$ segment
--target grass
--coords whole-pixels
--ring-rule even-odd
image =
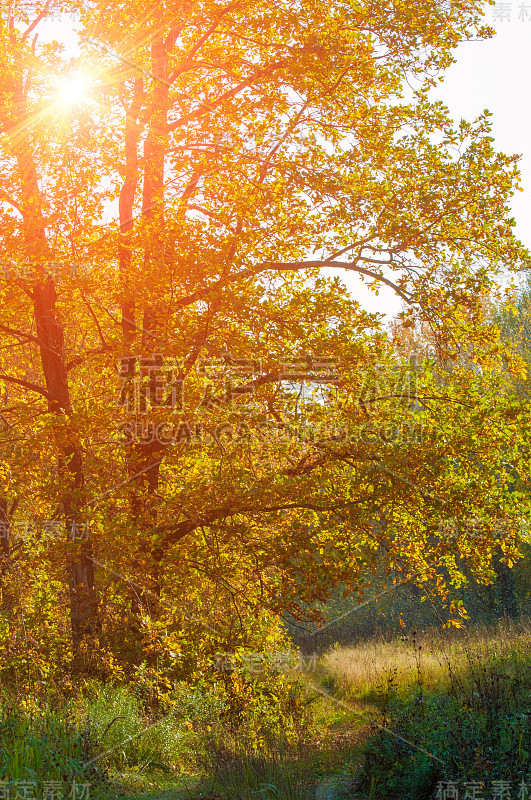
[[[105,762],[115,770],[122,771],[127,768],[134,768],[140,772],[158,770],[165,773],[182,757],[188,737],[185,726],[173,714],[156,718],[145,713],[139,700],[130,692],[123,687],[108,687],[102,686],[85,704],[84,713],[88,716],[96,739],[105,755]]]
[[[195,741],[195,763],[188,761],[188,770],[182,770],[183,758],[179,751],[184,739],[175,742],[174,761],[168,758],[167,763],[173,768],[163,771],[153,767],[155,753],[160,753],[160,740],[145,729],[146,742],[135,744],[134,749],[117,747],[112,753],[108,752],[105,759],[115,784],[119,786],[122,795],[147,800],[151,798],[174,800],[261,800],[307,800],[320,787],[327,783],[351,782],[360,765],[364,743],[364,733],[357,715],[310,690],[303,696],[306,707],[312,710],[313,725],[301,729],[299,737],[287,739],[275,731],[253,747],[246,732],[239,736],[233,725],[210,725],[209,737],[201,736],[200,711],[201,703],[188,699],[187,724],[195,719],[191,742]],[[99,742],[120,742],[123,735],[136,735],[142,728],[145,717],[141,707],[128,692],[102,687],[87,704]],[[119,713],[125,718],[108,727]],[[175,722],[175,731],[179,733],[179,725]],[[181,714],[180,725],[185,721]],[[205,722],[203,697],[203,722]]]
[[[64,797],[72,796],[72,785],[89,783],[91,800],[150,795],[165,792],[175,800],[193,797],[199,774],[197,755],[202,746],[202,726],[214,718],[218,710],[215,698],[205,699],[204,694],[189,687],[177,687],[172,713],[156,717],[144,707],[133,692],[123,687],[104,686],[94,683],[85,687],[85,694],[53,708],[44,704],[40,707],[33,701],[29,709],[21,698],[5,696],[0,699],[0,779],[9,782],[12,796],[17,794],[17,781],[35,781],[35,796],[43,796],[44,782],[57,781],[62,784]]]
[[[240,753],[217,753],[212,764],[213,768],[212,792],[234,800],[253,800],[257,797],[261,797],[265,800],[305,800],[308,796],[312,783],[307,773],[302,769],[303,759],[294,757],[292,753],[279,750],[275,753],[244,752]]]
[[[321,658],[317,671],[291,679],[271,676],[257,686],[242,678],[222,694],[219,690],[192,687],[184,683],[174,686],[170,714],[156,716],[131,689],[86,683],[83,695],[57,709],[24,709],[5,699],[0,702],[0,778],[12,781],[37,777],[40,790],[43,780],[92,782],[91,800],[134,797],[143,800],[304,800],[311,797],[360,798],[367,800],[432,800],[434,782],[442,777],[481,776],[483,770],[501,779],[531,770],[531,668],[531,626],[501,624],[494,628],[477,628],[462,632],[436,631],[391,640],[377,639],[347,647],[335,647]],[[410,746],[404,740],[416,743],[442,760],[444,769]],[[369,724],[371,717],[394,732],[395,737]],[[356,780],[362,794],[355,795]]]
[[[360,774],[359,798],[377,800],[433,800],[438,780],[456,781],[464,792],[465,782],[488,780],[509,781],[513,791],[531,772],[531,629],[529,624],[511,625],[504,623],[492,628],[477,628],[457,633],[429,631],[423,635],[394,641],[376,640],[347,648],[335,648],[323,658],[322,667],[329,672],[329,680],[346,698],[371,698],[380,711],[378,722],[388,730],[375,729],[365,751],[365,762]]]
[[[459,631],[429,629],[424,632],[391,639],[380,637],[348,647],[333,647],[321,660],[321,668],[329,686],[346,698],[371,704],[379,700],[384,686],[391,681],[396,688],[412,686],[419,681],[419,669],[424,687],[430,689],[448,689],[453,678],[459,677],[465,681],[470,672],[470,653],[481,660],[510,652],[524,654],[531,652],[531,624],[527,622],[516,625],[502,622],[495,626],[475,627]]]
[[[342,726],[337,722],[320,730],[314,738],[295,747],[277,741],[277,749],[270,748],[266,751],[254,751],[224,752],[221,748],[214,753],[208,770],[213,777],[203,785],[207,794],[226,800],[251,800],[262,797],[266,800],[307,800],[321,794],[319,790],[327,786],[351,785],[360,767],[364,748],[364,738],[358,726],[352,727],[352,721],[347,714]],[[326,716],[326,710],[321,709],[322,716]]]
[[[93,760],[97,750],[90,727],[77,728],[59,712],[45,709],[28,713],[5,702],[0,714],[0,777],[10,785],[12,795],[16,794],[16,784],[21,781],[35,782],[35,795],[42,794],[44,782],[56,781],[71,793],[74,784],[89,784],[93,796],[110,794],[110,783],[105,770]]]

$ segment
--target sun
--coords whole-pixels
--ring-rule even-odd
[[[87,76],[79,73],[71,76],[65,79],[59,83],[57,93],[58,102],[63,106],[68,107],[80,104],[87,100],[90,88],[90,81]]]

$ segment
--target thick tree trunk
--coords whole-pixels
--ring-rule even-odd
[[[56,296],[53,281],[37,283],[34,289],[34,310],[38,340],[41,352],[41,361],[49,397],[49,408],[57,415],[56,436],[60,456],[59,471],[63,481],[62,496],[66,533],[71,550],[68,562],[68,578],[72,639],[76,661],[79,661],[81,645],[85,637],[91,639],[101,628],[98,613],[98,602],[94,578],[94,570],[90,537],[90,521],[85,518],[83,509],[84,501],[84,482],[82,449],[68,419],[71,409],[64,351],[64,333],[62,324],[56,312]],[[82,525],[83,541],[79,541],[75,536]]]

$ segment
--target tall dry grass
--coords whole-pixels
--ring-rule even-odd
[[[448,686],[452,675],[465,681],[470,669],[471,659],[483,662],[510,653],[531,654],[531,622],[513,624],[505,620],[494,626],[480,626],[459,630],[429,629],[393,639],[376,638],[347,647],[334,646],[321,660],[322,668],[339,691],[350,699],[372,700],[382,686],[390,681],[397,688],[412,685],[420,680],[425,687],[433,689]]]

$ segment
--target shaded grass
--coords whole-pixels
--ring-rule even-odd
[[[214,731],[209,740],[202,765],[204,778],[196,787],[197,796],[222,800],[247,800],[265,798],[269,800],[305,800],[320,796],[317,792],[322,783],[331,781],[352,783],[354,774],[359,770],[367,729],[354,710],[342,707],[308,687],[302,699],[304,707],[311,710],[311,714],[298,712],[300,724],[288,734],[276,728],[252,743],[245,731],[240,732],[232,726],[227,729]]]
[[[6,702],[0,713],[0,779],[8,783],[13,797],[17,792],[16,782],[30,781],[35,783],[35,795],[42,795],[44,782],[57,781],[68,791],[72,791],[73,785],[89,784],[93,795],[107,795],[110,790],[110,783],[104,769],[93,761],[98,750],[89,725],[78,729],[59,712],[46,709],[28,713]]]
[[[363,749],[363,741],[339,737],[326,732],[323,736],[295,749],[287,747],[283,749],[281,742],[276,752],[270,749],[266,752],[248,751],[225,753],[218,751],[213,758],[210,767],[213,778],[205,782],[204,787],[207,797],[211,794],[224,800],[250,800],[262,797],[268,800],[306,800],[319,796],[319,788],[325,785],[352,785],[356,774],[359,770]]]

